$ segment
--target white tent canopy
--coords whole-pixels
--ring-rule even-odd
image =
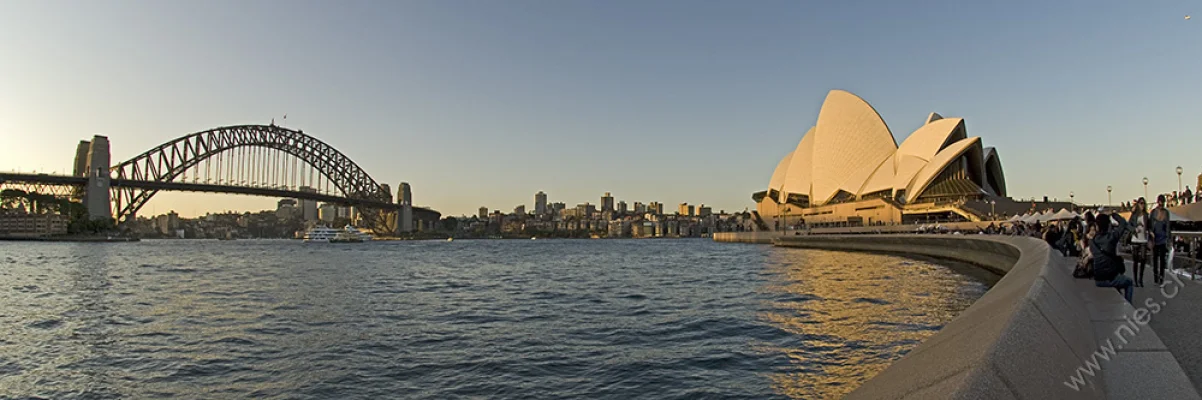
[[[1032,224],[1038,221],[1040,214],[1034,213],[1032,214],[1027,214],[1022,220],[1022,222]]]
[[[1051,220],[1055,221],[1066,220],[1070,220],[1079,216],[1075,213],[1062,208],[1061,210],[1052,215]]]

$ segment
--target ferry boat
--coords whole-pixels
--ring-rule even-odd
[[[347,225],[342,231],[338,231],[333,238],[328,241],[333,243],[354,243],[372,240],[372,236],[359,230],[351,225]]]
[[[334,239],[340,232],[339,230],[326,227],[314,227],[305,233],[303,237],[303,242],[312,242],[327,243]]]
[[[303,237],[304,242],[335,243],[355,243],[372,240],[372,235],[363,232],[351,225],[348,225],[341,230],[325,227],[315,227],[306,232]]]

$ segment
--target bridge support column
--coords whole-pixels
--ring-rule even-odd
[[[397,227],[399,232],[405,233],[412,232],[414,224],[411,205],[403,205],[399,211]]]
[[[110,147],[107,137],[96,135],[90,143],[87,154],[87,185],[84,191],[84,203],[87,209],[89,220],[112,220],[110,185]]]
[[[73,168],[73,177],[88,177],[88,156],[91,146],[91,142],[86,140],[81,140],[77,145]],[[74,190],[72,194],[72,200],[78,201],[82,203],[84,200],[84,190],[87,187],[81,187]]]
[[[402,207],[398,212],[396,228],[399,233],[404,233],[413,232],[414,226],[412,204],[412,193],[409,183],[403,182],[399,185],[397,198],[398,202]]]

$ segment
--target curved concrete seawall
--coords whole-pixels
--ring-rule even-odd
[[[776,246],[839,250],[916,254],[969,262],[1005,275],[989,292],[940,330],[849,395],[848,399],[999,399],[1200,398],[1173,356],[1148,325],[1130,322],[1134,309],[1113,289],[1095,287],[1092,280],[1074,279],[1070,273],[1075,260],[1052,254],[1048,246],[1040,240],[1023,237],[971,235],[814,235],[776,237]],[[1098,358],[1099,343],[1104,345],[1114,343],[1114,353]],[[1131,336],[1114,336],[1119,332],[1132,332]],[[1089,367],[1085,361],[1092,359],[1096,367]]]

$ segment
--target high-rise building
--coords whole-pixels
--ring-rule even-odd
[[[514,209],[513,213],[518,216],[521,217],[526,215],[526,209],[524,205],[519,205],[514,208]]]
[[[680,203],[678,209],[678,214],[683,216],[687,216],[689,215],[688,211],[689,205],[688,207],[688,203]]]
[[[711,215],[712,215],[712,211],[711,207],[708,207],[703,204],[702,204],[698,206],[697,211],[697,216],[700,217],[707,217]]]
[[[540,215],[545,215],[548,213],[547,206],[547,196],[544,192],[540,191],[535,194],[535,214]]]
[[[695,216],[695,207],[692,205],[688,205],[686,211],[688,212],[684,215],[691,217]]]
[[[167,214],[161,215],[155,217],[155,224],[161,234],[175,236],[177,235],[177,230],[180,229],[180,221],[178,215],[175,211],[171,211]]]
[[[576,213],[577,217],[582,218],[591,218],[596,211],[596,207],[586,202],[587,203],[578,204],[576,207]]]
[[[658,202],[651,202],[648,206],[648,212],[657,215],[663,215],[663,205]]]
[[[478,211],[478,215],[479,219],[483,220],[487,220],[488,218],[488,211],[489,211],[487,207],[480,207]]]
[[[295,211],[297,203],[295,199],[282,199],[278,201],[276,213],[277,219],[283,220],[287,220],[292,218]]]
[[[647,208],[643,203],[639,202],[635,202],[633,205],[633,209],[634,213],[639,214],[643,214],[647,212]]]
[[[601,199],[601,212],[610,211],[614,211],[614,199],[609,192],[605,192]]]
[[[622,215],[627,213],[628,209],[627,207],[627,203],[624,201],[620,201],[617,203],[617,207],[616,211],[618,215]]]
[[[301,199],[299,201],[304,221],[314,221],[318,219],[317,202],[318,201]],[[308,193],[318,193],[317,189],[306,186],[300,186],[297,191]]]
[[[332,224],[337,216],[337,206],[333,204],[329,203],[323,203],[318,209],[319,219],[323,222],[327,224]]]

